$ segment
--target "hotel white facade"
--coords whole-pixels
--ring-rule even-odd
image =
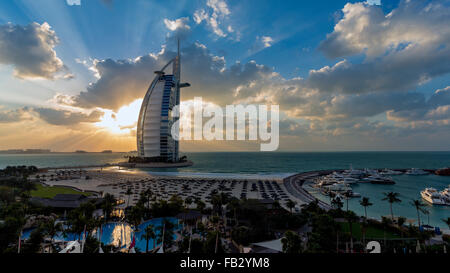
[[[170,61],[159,71],[155,71],[156,76],[150,85],[143,101],[140,111],[137,128],[137,144],[138,156],[149,161],[160,162],[177,162],[179,159],[179,144],[177,140],[173,139],[171,132],[172,125],[176,122],[178,118],[173,118],[171,112],[173,108],[180,103],[180,88],[191,86],[187,83],[180,83],[181,67],[179,49],[178,44],[178,53],[176,57]],[[171,65],[172,67],[172,74],[166,74],[165,70]]]

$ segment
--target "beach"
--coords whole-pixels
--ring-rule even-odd
[[[223,192],[230,197],[264,200],[265,199],[270,199],[278,201],[282,207],[286,207],[285,203],[289,200],[296,202],[296,209],[300,209],[300,206],[310,201],[311,196],[302,196],[295,193],[295,190],[286,187],[283,179],[252,179],[247,177],[237,178],[207,178],[203,177],[199,178],[186,176],[157,176],[149,173],[117,168],[97,168],[80,171],[72,169],[52,169],[38,175],[41,183],[48,186],[63,186],[73,188],[85,192],[94,192],[99,195],[103,195],[107,193],[114,195],[117,199],[122,200],[124,204],[135,205],[138,201],[141,192],[150,189],[156,200],[169,200],[174,194],[180,197],[184,200],[189,197],[193,200],[199,199],[205,203],[207,207],[212,207],[211,200],[211,195],[215,193]],[[132,193],[130,196],[126,195],[127,189],[131,189]],[[197,205],[191,204],[192,209]]]

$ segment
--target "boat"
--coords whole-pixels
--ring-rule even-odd
[[[429,173],[423,170],[414,168],[413,168],[412,168],[405,173],[408,175],[426,175]]]
[[[346,177],[339,181],[340,182],[346,184],[354,184],[358,183],[359,180],[354,178],[348,177]]]
[[[365,174],[368,175],[379,175],[379,174],[378,170],[365,168],[364,171]]]
[[[442,196],[436,189],[432,188],[427,188],[420,192],[423,199],[431,204],[436,205],[446,205],[446,203],[443,199]]]
[[[350,163],[350,167],[349,170],[345,170],[344,173],[345,176],[355,178],[359,178],[364,175],[364,171],[355,169],[354,170],[352,166]]]
[[[365,178],[361,179],[361,182],[364,182],[374,184],[395,184],[395,181],[390,177],[386,177],[378,175],[372,175]]]
[[[331,191],[342,192],[350,191],[353,189],[347,184],[341,183],[337,183],[335,184],[326,186],[324,187]]]
[[[361,197],[361,194],[356,192],[351,191],[350,194],[351,197]]]
[[[381,174],[384,175],[401,175],[402,173],[401,171],[397,171],[385,168],[385,169],[382,170]]]
[[[372,184],[383,184],[390,185],[395,184],[395,182],[392,178],[388,177],[375,177],[370,180],[371,185]]]
[[[438,192],[441,194],[441,198],[445,201],[447,205],[450,205],[450,184],[448,187],[443,190],[444,191]]]

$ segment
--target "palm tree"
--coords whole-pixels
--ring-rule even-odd
[[[398,217],[397,222],[397,224],[401,234],[401,238],[403,238],[403,226],[406,221],[406,218],[404,217]]]
[[[144,233],[141,235],[141,239],[146,240],[146,253],[148,252],[148,248],[149,240],[152,239],[153,239],[153,250],[156,246],[156,242],[155,241],[156,235],[154,231],[154,227],[153,225],[149,225],[144,229]]]
[[[350,235],[350,248],[353,253],[353,223],[360,220],[359,219],[359,218],[354,212],[350,211],[346,213],[346,217],[345,217],[347,220],[349,225]]]
[[[214,210],[217,214],[218,216],[219,212],[220,209],[218,208],[221,207],[220,202],[220,198],[217,194],[213,194],[215,195],[212,195],[211,200],[212,201],[210,201],[213,206],[213,212]]]
[[[146,190],[141,193],[141,194],[147,205],[147,208],[150,208],[150,201],[153,194],[151,190],[152,189],[146,189]]]
[[[348,207],[349,205],[349,201],[351,197],[351,196],[350,192],[344,192],[343,195],[344,199],[345,197],[346,203],[346,211],[350,210],[349,209]]]
[[[397,197],[399,197],[399,193],[394,192],[391,192],[387,193],[383,193],[385,197],[381,200],[388,201],[390,205],[391,218],[393,222],[394,220],[394,216],[392,207],[393,203],[398,203],[402,201]]]
[[[374,205],[370,202],[370,201],[368,197],[363,197],[361,201],[360,200],[360,205],[364,207],[365,215],[365,219],[367,219],[367,207]]]
[[[220,192],[219,196],[220,198],[220,202],[221,208],[220,206],[221,212],[222,214],[223,212],[223,206],[224,206],[229,202],[229,198],[228,195],[223,192]]]
[[[132,188],[128,188],[125,194],[128,196],[127,205],[126,207],[130,206],[129,205],[130,197],[133,193],[131,189]]]
[[[235,198],[233,198],[229,201],[228,206],[230,210],[233,210],[233,212],[235,223],[236,226],[238,224],[237,219],[237,210],[240,206],[240,202],[239,199]]]
[[[211,204],[212,202],[213,206],[217,211],[219,214],[219,211],[222,216],[222,206],[228,203],[229,199],[227,195],[225,193],[221,192],[220,194],[214,194],[211,199]]]
[[[203,201],[199,200],[198,200],[194,203],[196,203],[196,208],[201,212],[205,209],[206,205]]]
[[[292,231],[287,231],[284,236],[285,237],[281,239],[283,252],[285,253],[289,253],[293,254],[294,253],[299,254],[302,250],[302,242],[300,236],[296,233]]]
[[[419,227],[421,226],[420,213],[420,212],[424,212],[425,208],[424,210],[423,206],[424,208],[425,204],[423,204],[421,200],[413,200],[411,203],[411,205],[415,207],[417,212],[418,221],[418,225]]]
[[[341,210],[343,206],[343,203],[339,197],[334,198],[331,202],[331,205],[339,210]]]
[[[50,237],[51,241],[52,242],[57,233],[63,231],[63,227],[61,223],[55,223],[55,221],[53,218],[52,220],[45,222],[43,228],[44,226],[45,233]]]
[[[386,231],[387,227],[388,227],[392,224],[392,220],[386,217],[382,216],[382,223],[384,231],[384,248],[386,248]]]
[[[193,201],[191,197],[187,197],[184,201],[186,210],[190,205],[191,205]]]
[[[143,207],[141,204],[140,206],[136,206],[132,207],[131,208],[127,213],[126,216],[127,222],[134,226],[137,230],[139,224],[141,223],[143,216]]]
[[[366,246],[366,235],[368,224],[366,220],[362,222],[361,223],[362,236],[363,242],[363,246]],[[365,249],[364,247],[364,251],[366,251]]]
[[[335,192],[329,191],[328,196],[329,194],[330,201],[329,199],[330,203],[330,205],[335,197],[336,197],[336,193]]]
[[[172,245],[174,241],[174,233],[173,229],[175,228],[174,224],[169,221],[165,219],[163,221],[163,225],[162,225],[156,228],[159,232],[158,237],[158,241],[162,243],[163,244],[164,252],[166,252]],[[161,236],[165,235],[164,236],[164,237]]]
[[[291,214],[292,214],[292,209],[296,206],[296,202],[291,200],[290,198],[286,203],[286,205],[289,209]]]
[[[103,198],[104,200],[102,206],[102,208],[104,212],[105,220],[107,221],[112,212],[114,207],[117,203],[116,199],[115,199],[114,195],[107,193],[106,193]]]

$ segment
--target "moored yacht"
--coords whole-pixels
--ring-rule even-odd
[[[449,186],[439,193],[441,194],[441,198],[445,201],[447,205],[450,205],[450,184]]]
[[[436,205],[446,205],[446,203],[443,199],[441,195],[436,189],[432,188],[427,188],[420,192],[423,199],[431,204]]]
[[[389,169],[386,168],[382,170],[381,174],[384,175],[401,175],[402,173],[402,172]]]
[[[412,168],[405,173],[408,175],[426,175],[429,173],[423,170],[414,168],[413,168]]]
[[[333,191],[342,192],[351,191],[352,189],[351,187],[344,183],[337,183],[332,185],[326,186],[324,187],[328,189],[329,190]]]

